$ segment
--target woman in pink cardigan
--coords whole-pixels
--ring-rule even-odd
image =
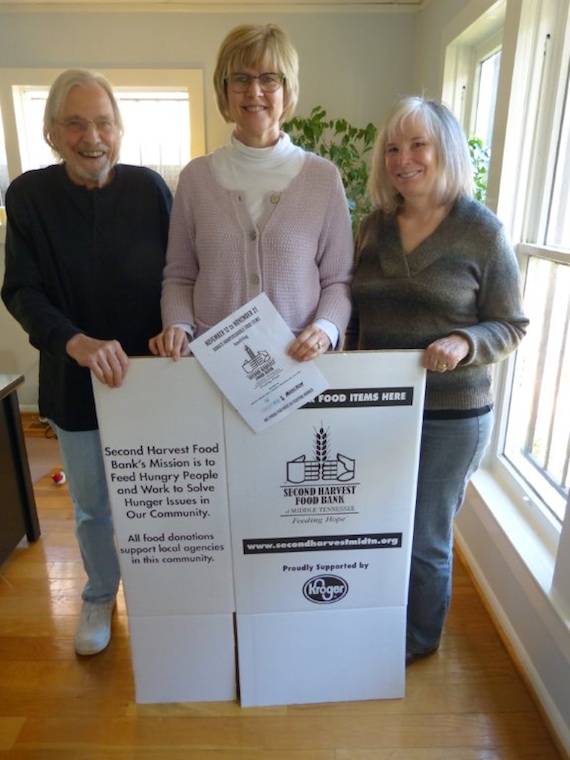
[[[353,244],[348,207],[339,172],[331,162],[298,148],[280,128],[281,123],[292,116],[298,99],[298,56],[287,35],[276,24],[238,26],[229,33],[220,48],[213,80],[219,110],[226,122],[236,124],[229,144],[208,155],[193,159],[181,172],[172,212],[162,294],[163,331],[150,341],[151,352],[176,359],[190,353],[190,342],[261,292],[265,292],[297,337],[288,352],[299,361],[310,360],[341,343],[350,314],[350,286],[353,255]]]

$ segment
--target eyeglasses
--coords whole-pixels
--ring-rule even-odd
[[[283,84],[285,80],[285,76],[281,73],[267,72],[256,76],[243,73],[236,73],[228,75],[224,80],[231,90],[236,93],[245,93],[248,89],[252,81],[257,80],[261,89],[265,93],[269,93],[277,91]]]
[[[61,122],[57,121],[56,123],[62,127],[68,132],[72,134],[84,134],[88,129],[90,125],[93,125],[99,134],[109,134],[116,128],[116,123],[113,119],[103,118],[94,120],[90,120],[78,118],[71,118]]]

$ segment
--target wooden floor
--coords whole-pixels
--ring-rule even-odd
[[[238,703],[151,705],[135,705],[125,604],[120,597],[112,642],[106,651],[93,658],[77,658],[73,651],[72,639],[84,580],[73,532],[72,513],[66,486],[57,487],[47,475],[34,485],[43,537],[33,546],[24,541],[0,569],[0,760],[345,760],[553,760],[560,757],[531,698],[494,629],[462,564],[456,561],[453,603],[442,646],[436,655],[407,669],[406,698],[396,700],[242,710]]]

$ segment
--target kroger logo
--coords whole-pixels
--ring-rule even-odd
[[[337,576],[331,575],[321,575],[306,581],[303,587],[303,595],[310,601],[319,604],[329,604],[340,600],[348,593],[348,583],[343,579]]]

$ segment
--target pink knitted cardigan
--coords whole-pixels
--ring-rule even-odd
[[[264,290],[293,332],[297,333],[318,318],[328,319],[336,325],[342,340],[350,314],[350,285],[353,260],[353,243],[347,202],[338,170],[331,162],[307,152],[303,168],[284,191],[271,193],[266,197],[264,213],[257,226],[252,221],[241,193],[224,189],[214,177],[211,156],[195,158],[181,172],[171,217],[166,265],[164,270],[161,305],[164,328],[176,323],[194,325],[198,336]]]

